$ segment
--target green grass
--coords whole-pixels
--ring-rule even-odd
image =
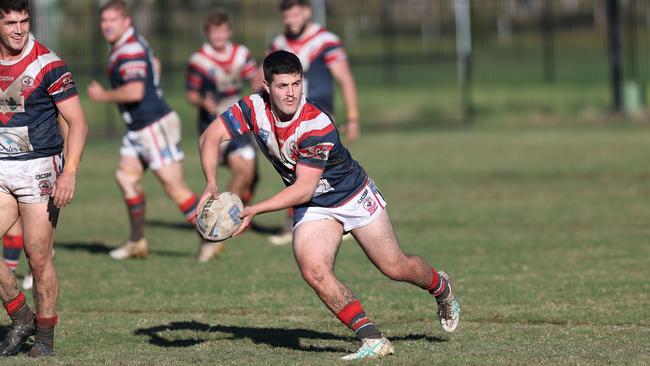
[[[573,124],[568,128],[539,128],[523,119],[526,129],[506,124],[465,129],[367,129],[365,137],[350,149],[373,177],[389,201],[390,214],[404,250],[424,256],[433,265],[454,274],[464,313],[458,333],[448,337],[435,327],[435,306],[428,294],[409,285],[391,282],[374,269],[354,242],[344,242],[337,263],[337,274],[359,296],[370,316],[395,343],[397,354],[380,362],[387,365],[464,364],[646,364],[650,353],[650,286],[648,282],[650,195],[648,166],[650,129],[644,124]],[[216,261],[200,266],[194,259],[198,239],[150,174],[144,181],[148,206],[147,233],[153,251],[147,260],[113,261],[106,253],[128,235],[124,205],[112,178],[119,142],[94,139],[88,144],[75,202],[63,212],[56,242],[56,262],[61,280],[60,317],[56,341],[57,357],[44,364],[112,364],[337,365],[339,356],[356,348],[351,333],[330,314],[300,277],[289,247],[272,247],[262,235],[249,233],[227,242],[227,251]],[[185,140],[187,159],[186,173],[191,187],[199,192],[203,184],[194,140]],[[258,198],[268,197],[282,185],[265,161]],[[283,214],[269,214],[258,219],[267,224],[281,223]],[[23,354],[0,364],[33,363]],[[22,275],[26,268],[23,260],[17,272]]]

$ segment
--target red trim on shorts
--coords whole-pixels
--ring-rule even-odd
[[[151,134],[155,145],[160,157],[160,160],[161,166],[164,162],[164,158],[163,158],[161,150],[158,143],[157,139],[153,130],[153,124],[149,124],[151,125],[147,126]],[[160,121],[161,120],[157,121],[156,122],[156,123]]]
[[[350,201],[364,189],[368,186],[369,179],[370,178],[366,177],[364,183],[359,190],[352,194],[343,202],[335,206],[329,207],[330,208],[338,208],[343,206],[350,202]]]
[[[23,292],[21,291],[20,290],[18,295],[12,299],[8,301],[3,303],[3,305],[10,316],[12,315],[18,310],[25,304],[25,296]]]
[[[371,192],[374,196],[377,201],[377,202],[382,209],[386,208],[384,207],[386,206],[382,205],[381,200],[380,200],[372,189],[370,189]]]

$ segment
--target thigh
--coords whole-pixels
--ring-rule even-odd
[[[328,219],[322,219],[320,220],[304,222],[296,228],[294,232],[293,247],[294,255],[300,268],[316,268],[324,266],[331,269],[334,265],[336,255],[340,246],[343,230],[342,224],[336,221]]]
[[[143,176],[145,167],[141,159],[135,156],[121,155],[119,159],[117,168],[118,172],[130,175],[130,176],[141,177]]]
[[[5,235],[10,228],[14,225],[18,218],[18,205],[16,199],[11,195],[6,193],[0,192],[0,236]]]
[[[28,256],[37,251],[43,255],[51,255],[54,233],[57,224],[59,213],[59,209],[54,206],[51,200],[48,202],[33,204],[19,204],[19,211],[23,226],[24,246]]]
[[[400,247],[390,220],[386,209],[385,208],[376,219],[367,225],[353,229],[351,232],[362,248],[367,256],[376,266],[381,267],[402,259],[406,256]]]

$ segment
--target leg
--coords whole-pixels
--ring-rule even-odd
[[[179,207],[186,217],[187,221],[193,224],[196,219],[196,211],[198,203],[198,197],[191,191],[186,182],[184,177],[182,161],[167,163],[154,170],[154,173],[162,185],[165,192]]]
[[[458,325],[460,314],[460,306],[453,293],[451,280],[446,273],[434,270],[422,257],[406,254],[401,250],[386,210],[383,210],[381,214],[373,221],[365,226],[353,229],[352,233],[372,263],[384,274],[393,280],[407,282],[423,288],[435,296],[438,304],[438,315],[443,331],[453,332]]]
[[[334,263],[340,245],[344,227],[338,222],[326,219],[321,220],[304,222],[297,227],[294,234],[294,254],[302,275],[305,280],[314,290],[325,305],[347,326],[362,340],[362,344],[358,351],[342,358],[346,360],[380,357],[394,353],[394,349],[392,345],[368,318],[360,302],[356,299],[351,290],[338,280],[334,273]]]
[[[144,193],[141,186],[141,181],[144,174],[144,167],[140,159],[134,156],[126,155],[121,155],[115,177],[118,185],[122,192],[127,207],[130,225],[130,235],[128,240],[119,247],[111,251],[109,254],[113,259],[124,259],[134,257],[146,257],[148,253],[147,241],[144,237],[145,221],[145,202]]]
[[[0,193],[0,212],[3,212],[0,216],[0,234],[5,234],[14,225],[18,218],[18,206],[14,197],[5,193]],[[16,297],[19,292],[16,285],[16,280],[14,274],[8,266],[0,266],[0,297],[4,303]]]
[[[3,249],[4,259],[7,265],[14,273],[18,264],[19,260],[23,247],[23,240],[21,220],[17,220],[14,224],[5,235],[3,238]]]
[[[233,192],[244,200],[252,195],[253,188],[252,187],[255,180],[256,169],[255,160],[248,160],[237,154],[230,154],[228,157],[228,166],[231,172],[231,179],[228,185],[228,191]]]

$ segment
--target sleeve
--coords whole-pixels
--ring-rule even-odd
[[[56,63],[45,75],[43,80],[44,84],[47,88],[47,92],[56,104],[72,97],[78,95],[77,87],[67,66],[63,61],[61,61]]]
[[[220,119],[226,128],[231,138],[234,139],[253,130],[254,116],[254,110],[250,97],[245,97],[233,105],[220,115]]]
[[[347,60],[348,58],[342,43],[338,37],[330,33],[330,35],[333,37],[323,45],[322,52],[326,66],[330,66],[338,62]]]
[[[148,73],[148,68],[149,60],[146,52],[143,48],[142,51],[121,56],[116,66],[119,77],[122,83],[126,83],[134,81],[142,81],[146,80]]]
[[[187,68],[186,75],[186,91],[201,91],[208,87],[216,87],[210,79],[208,71],[203,68],[196,62],[191,58]]]
[[[299,139],[297,144],[298,150],[298,164],[306,165],[312,167],[324,169],[327,165],[330,153],[338,141],[339,137],[333,124],[330,122],[323,128],[319,130],[314,130],[304,133]]]

